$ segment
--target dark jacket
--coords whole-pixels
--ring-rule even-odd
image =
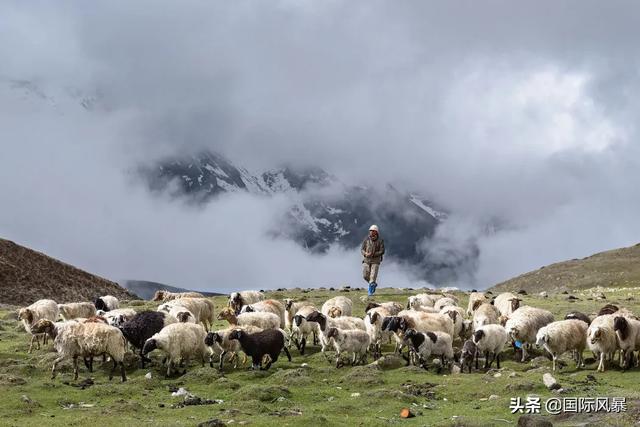
[[[383,256],[385,252],[384,241],[379,235],[376,240],[372,240],[368,235],[363,242],[361,246],[361,253],[363,257],[363,263],[374,264],[379,264],[382,262]],[[373,250],[373,255],[370,257],[366,257],[365,254],[367,252],[372,252]]]

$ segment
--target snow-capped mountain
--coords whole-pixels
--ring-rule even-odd
[[[322,169],[316,168],[299,169],[286,167],[255,174],[242,167],[233,164],[222,156],[212,152],[202,152],[196,155],[167,159],[153,166],[141,169],[150,189],[154,191],[172,191],[175,196],[188,198],[195,203],[209,203],[221,194],[228,192],[246,192],[263,195],[285,194],[290,197],[291,206],[281,224],[273,233],[294,240],[312,252],[325,252],[331,245],[338,244],[350,248],[358,247],[367,232],[369,225],[375,223],[381,226],[390,257],[405,262],[420,266],[428,277],[433,277],[434,271],[453,266],[432,265],[416,248],[423,239],[432,237],[437,225],[447,218],[447,213],[432,202],[414,193],[401,191],[390,185],[382,189],[367,188],[343,183]]]

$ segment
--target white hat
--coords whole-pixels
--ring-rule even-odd
[[[379,232],[379,230],[378,226],[374,224],[369,227],[369,231],[374,231]]]

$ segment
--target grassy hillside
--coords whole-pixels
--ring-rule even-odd
[[[82,270],[39,252],[17,244],[11,241],[0,238],[0,304],[13,304],[28,305],[40,299],[47,298],[53,299],[59,303],[72,302],[82,300],[94,301],[98,296],[107,295],[113,295],[121,299],[131,299],[136,296],[116,283]]]
[[[433,368],[427,371],[414,367],[394,366],[382,370],[375,366],[334,368],[312,345],[308,355],[302,356],[292,348],[293,361],[289,362],[283,357],[267,372],[248,371],[245,367],[234,370],[227,367],[223,375],[208,366],[203,367],[192,363],[185,376],[165,380],[159,365],[160,355],[154,354],[154,366],[144,370],[138,369],[134,356],[127,358],[129,382],[108,381],[106,368],[99,368],[91,375],[81,365],[79,382],[73,381],[70,362],[64,363],[56,380],[49,380],[51,363],[55,355],[50,345],[27,355],[28,339],[16,320],[14,311],[0,310],[0,386],[2,393],[0,416],[3,425],[105,425],[173,425],[192,426],[214,418],[231,425],[358,425],[365,426],[394,424],[419,425],[458,425],[497,426],[514,425],[519,417],[509,412],[509,398],[534,394],[544,399],[557,395],[547,390],[542,383],[542,374],[550,371],[550,361],[519,363],[513,361],[513,352],[509,350],[501,370],[477,371],[470,374],[437,374]],[[555,377],[569,392],[562,396],[623,396],[629,398],[629,411],[625,414],[567,415],[551,418],[555,425],[631,425],[636,421],[640,410],[639,370],[623,373],[616,369],[597,374],[594,363],[579,371],[566,355],[568,365]],[[571,303],[561,293],[544,299],[533,296],[525,296],[525,303],[550,309],[559,318],[572,308],[591,313],[604,303],[589,300],[589,292],[576,295],[581,299]],[[174,408],[184,398],[171,396],[170,390],[181,386],[203,399],[222,399],[225,403],[220,404]],[[319,304],[338,292],[319,290],[308,292],[270,292],[269,297],[307,299]],[[640,302],[625,300],[631,295],[626,291],[605,291],[608,302],[624,302],[629,308],[640,312]],[[379,289],[378,300],[405,301],[410,292],[391,289]],[[362,293],[344,293],[355,301],[355,314],[363,315]],[[418,416],[402,421],[398,415],[401,407],[409,406]],[[156,307],[149,303],[134,302],[136,310]],[[78,386],[89,377],[95,384],[84,389]],[[222,296],[214,299],[218,311],[226,302]],[[467,296],[458,292],[462,305],[466,307]],[[385,352],[392,352],[392,346],[385,346]],[[153,379],[144,378],[149,371]]]
[[[517,291],[523,289],[530,293],[544,291],[569,291],[577,289],[585,289],[599,286],[611,288],[618,287],[640,287],[640,244],[631,247],[612,250],[596,254],[585,258],[556,263],[519,276],[493,286],[490,290],[497,291]]]

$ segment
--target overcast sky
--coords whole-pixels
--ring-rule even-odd
[[[359,283],[359,254],[335,249],[325,256],[309,255],[291,242],[271,239],[264,233],[286,208],[285,199],[263,200],[232,194],[198,211],[148,194],[128,172],[141,161],[205,147],[219,151],[237,163],[258,171],[285,163],[321,166],[347,182],[374,185],[392,182],[429,195],[454,213],[424,249],[435,251],[476,243],[480,249],[479,267],[463,286],[483,287],[549,263],[639,242],[640,205],[638,136],[640,79],[640,6],[637,2],[553,1],[546,2],[292,1],[160,2],[1,2],[0,9],[0,142],[2,149],[0,176],[0,235],[112,279],[138,278],[206,289]],[[395,285],[415,284],[415,278],[401,265],[385,265],[380,280]],[[99,95],[99,106],[89,114],[69,97],[70,90]],[[16,89],[13,80],[31,80],[48,98],[39,98]],[[486,234],[483,226],[491,218],[505,225],[498,233]]]

